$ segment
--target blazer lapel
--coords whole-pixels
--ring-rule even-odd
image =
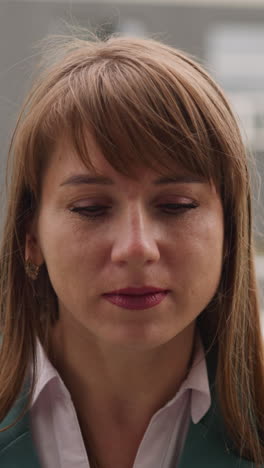
[[[30,429],[30,418],[28,410],[23,417],[12,427],[0,433],[1,434],[0,441],[0,464],[1,468],[41,468],[34,445],[32,439]],[[0,426],[0,430],[12,424],[23,412],[28,403],[28,395],[26,389],[20,396],[12,409],[1,423]]]
[[[207,426],[204,421],[197,424],[191,422],[182,454],[179,463],[178,468],[190,468],[194,466],[198,468],[252,468],[254,464],[244,459],[241,459],[228,447],[228,443],[216,420],[214,425]]]
[[[10,441],[9,445],[2,449],[0,453],[0,464],[1,468],[40,468],[39,461],[32,441],[30,432],[28,431],[22,434],[14,440]]]

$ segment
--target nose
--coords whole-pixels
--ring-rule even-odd
[[[160,253],[157,241],[157,230],[142,207],[138,206],[133,206],[122,216],[117,224],[115,239],[112,246],[112,253],[111,251],[112,262],[120,264],[128,264],[137,267],[153,263],[158,261],[160,257]]]

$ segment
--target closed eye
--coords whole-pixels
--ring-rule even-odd
[[[90,218],[88,219],[93,219],[105,216],[110,212],[112,206],[102,205],[88,205],[86,206],[77,206],[70,209],[71,212],[76,213],[83,217]],[[173,215],[177,215],[188,210],[197,208],[198,205],[195,203],[168,203],[164,204],[159,204],[158,207],[164,214]]]
[[[105,215],[109,212],[110,208],[109,206],[99,205],[91,205],[87,206],[81,206],[73,207],[69,210],[72,212],[77,213],[82,216],[93,219],[94,218]]]
[[[195,203],[168,203],[166,204],[161,204],[157,206],[161,209],[162,209],[163,212],[169,214],[178,214],[183,211],[189,210],[190,209],[194,209],[198,207],[199,206]]]

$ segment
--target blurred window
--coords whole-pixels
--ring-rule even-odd
[[[245,138],[245,143],[255,152],[264,152],[264,26],[240,24],[217,25],[209,31],[207,39],[207,55],[209,67],[211,71],[222,85],[229,97],[235,111],[238,115],[241,123],[241,128]]]

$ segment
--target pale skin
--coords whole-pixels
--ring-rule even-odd
[[[223,211],[219,194],[213,185],[179,168],[165,180],[153,170],[140,168],[136,179],[131,179],[115,171],[105,159],[93,139],[89,136],[89,146],[96,172],[86,168],[75,155],[69,142],[65,138],[60,140],[43,177],[40,208],[26,236],[26,257],[38,265],[46,263],[51,282],[58,298],[60,319],[52,332],[52,359],[71,394],[78,416],[85,443],[93,447],[102,468],[132,468],[138,448],[152,415],[174,395],[186,376],[191,360],[197,317],[213,297],[219,283],[222,267],[224,232]],[[147,285],[168,289],[169,293],[160,304],[145,310],[129,310],[110,303],[103,298],[104,293],[121,288]],[[98,215],[93,219],[89,218],[91,205]],[[108,179],[104,182],[93,179],[99,175]]]

